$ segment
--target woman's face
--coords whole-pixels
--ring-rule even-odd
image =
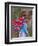
[[[24,17],[25,21],[29,21],[30,20],[32,15],[32,11],[30,11],[26,10],[28,11],[23,11],[22,13],[22,17]]]

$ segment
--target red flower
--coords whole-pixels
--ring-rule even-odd
[[[18,27],[16,27],[15,30],[19,31],[21,29]]]
[[[17,30],[19,30],[21,29],[17,27],[22,26],[22,21],[25,19],[22,17],[19,18],[14,20],[12,20],[12,25],[16,26],[18,26],[14,28]]]

